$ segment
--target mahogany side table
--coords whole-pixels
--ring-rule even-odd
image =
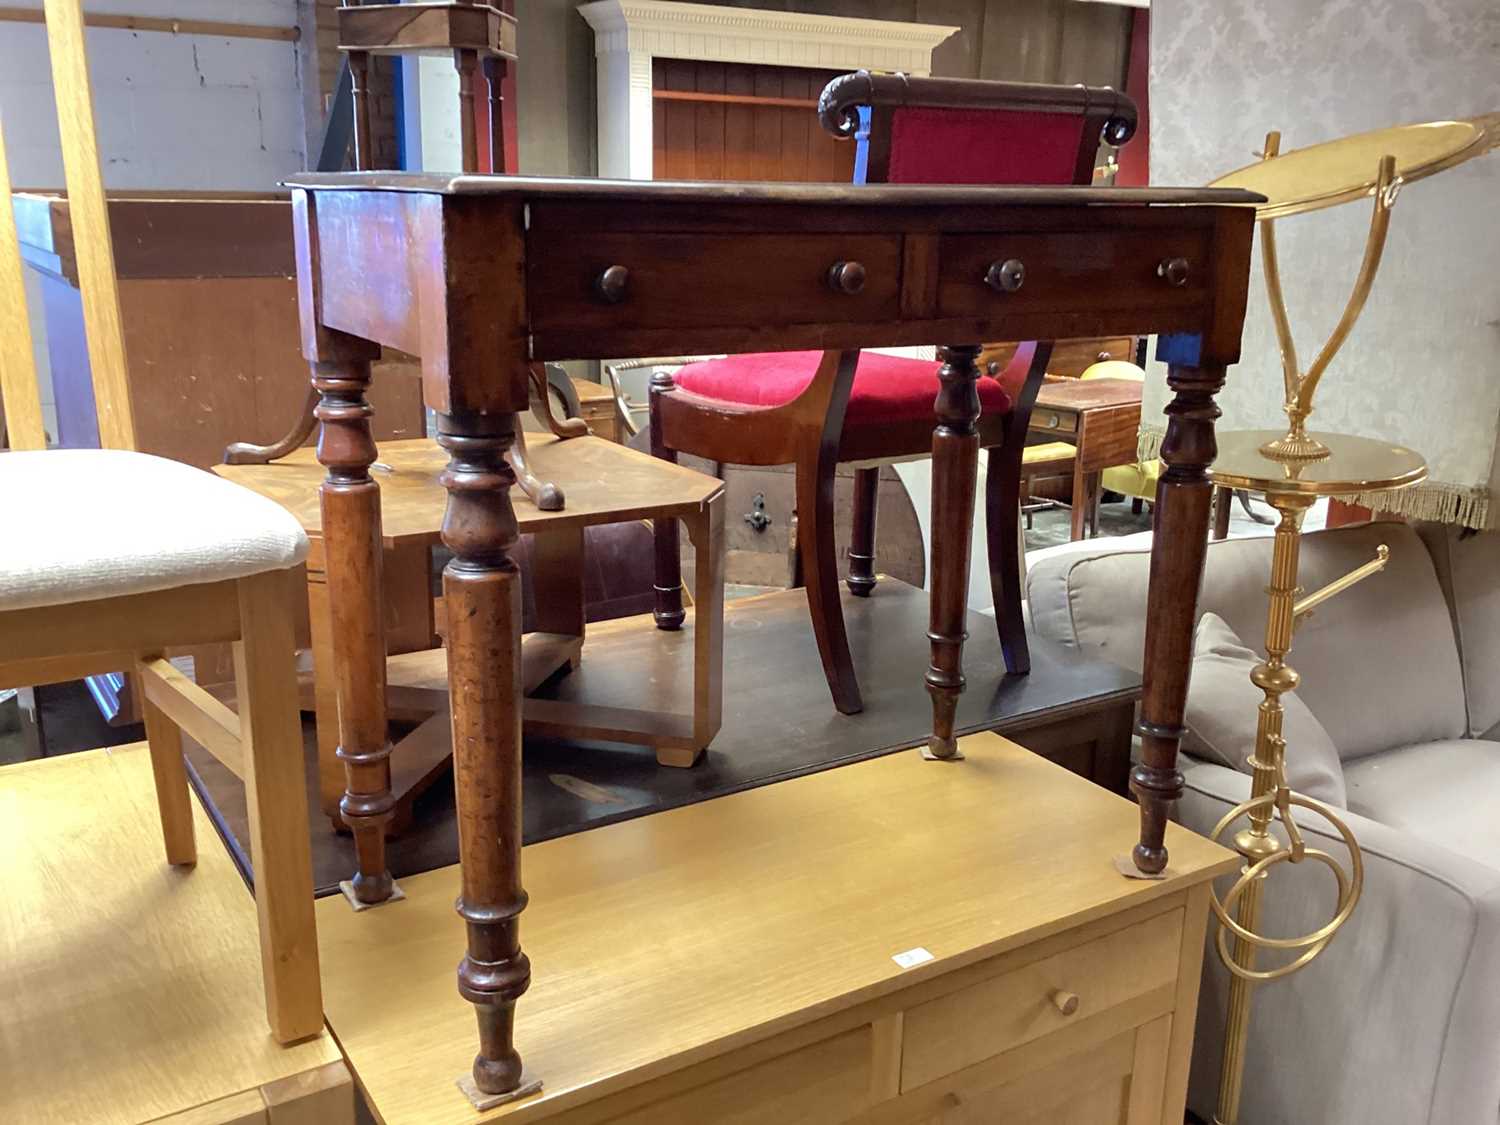
[[[528,365],[534,361],[797,348],[837,349],[946,342],[935,409],[929,687],[935,716],[930,750],[953,755],[977,469],[979,341],[1159,333],[1173,393],[1163,447],[1145,648],[1141,762],[1131,773],[1142,825],[1133,861],[1147,875],[1166,869],[1165,822],[1183,784],[1177,766],[1196,601],[1207,541],[1217,393],[1240,346],[1256,195],[1219,189],[1008,188],[649,182],[399,173],[308,174],[292,182],[303,346],[317,391],[329,591],[346,669],[383,668],[379,610],[356,602],[360,568],[378,565],[381,531],[369,403],[370,363],[382,345],[421,357],[424,400],[438,415],[438,441],[451,458],[441,477],[450,497],[442,537],[455,556],[444,572],[461,872],[460,912],[468,933],[458,991],[477,1008],[481,1045],[472,1073],[478,1091],[504,1098],[536,1088],[513,1043],[514,1005],[530,984],[530,965],[521,949],[520,624],[517,570],[508,553],[519,535],[504,452],[528,397]],[[340,752],[351,774],[346,814],[358,842],[379,834],[392,809],[385,728],[340,699]],[[360,870],[355,887],[361,900],[378,903],[393,893],[388,871]],[[1025,284],[998,289],[985,282],[994,265],[1020,266]],[[867,282],[852,294],[828,280],[855,261]]]
[[[1100,475],[1104,469],[1135,461],[1142,400],[1142,384],[1122,379],[1075,380],[1063,379],[1046,383],[1039,389],[1030,424],[1031,430],[1071,441],[1075,446],[1072,474],[1070,539],[1077,540],[1097,532]]]

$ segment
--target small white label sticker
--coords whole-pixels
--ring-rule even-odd
[[[922,946],[898,953],[891,957],[903,970],[911,968],[934,959],[933,954]]]

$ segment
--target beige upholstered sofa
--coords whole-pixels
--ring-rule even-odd
[[[1375,523],[1307,534],[1302,547],[1301,583],[1309,591],[1371,558],[1379,542],[1392,548],[1388,569],[1319,608],[1299,629],[1289,661],[1302,675],[1300,714],[1288,716],[1290,782],[1343,807],[1366,856],[1365,892],[1353,918],[1311,967],[1256,991],[1241,1120],[1254,1125],[1493,1125],[1500,1117],[1500,534],[1464,537],[1447,528]],[[1258,691],[1241,678],[1230,631],[1258,653],[1264,631],[1270,540],[1260,537],[1211,544],[1200,604],[1200,622],[1188,716],[1196,753],[1241,762],[1253,744]],[[1030,616],[1035,633],[1140,668],[1149,546],[1102,540],[1036,563],[1027,578]],[[1278,868],[1267,896],[1263,931],[1285,936],[1309,931],[1326,921],[1335,892],[1330,875],[1309,865]],[[1184,758],[1186,792],[1178,814],[1183,823],[1204,833],[1249,792],[1249,774],[1210,760]],[[1190,1105],[1212,1119],[1228,977],[1210,952],[1200,1009]],[[1308,842],[1343,857],[1338,839],[1313,831]]]

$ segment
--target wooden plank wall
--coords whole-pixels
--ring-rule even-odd
[[[815,116],[816,96],[837,71],[667,59],[657,59],[653,66],[654,110],[654,177],[680,179],[850,182],[856,148],[831,136],[819,127]]]
[[[837,71],[664,59],[653,64],[655,177],[660,178],[848,182],[852,175],[854,147],[834,140],[820,129],[813,113],[818,92]],[[781,7],[797,12],[910,21],[956,26],[961,29],[934,52],[935,75],[1028,81],[1124,86],[1130,41],[1130,9],[1068,0],[786,0],[778,6],[762,0],[733,0],[729,7]]]
[[[1112,4],[1079,3],[1075,0],[716,0],[725,6],[783,10],[801,13],[870,18],[956,26],[962,29],[934,51],[934,75],[1043,82],[1106,84],[1123,88],[1132,9]]]

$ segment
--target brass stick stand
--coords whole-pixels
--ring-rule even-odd
[[[1287,432],[1263,431],[1221,434],[1212,476],[1217,486],[1261,492],[1281,516],[1274,537],[1264,659],[1250,675],[1264,695],[1259,711],[1251,796],[1221,819],[1213,834],[1217,840],[1241,817],[1250,821],[1231,840],[1246,862],[1238,879],[1212,907],[1221,924],[1216,939],[1219,955],[1232,974],[1216,1124],[1235,1125],[1241,1098],[1253,985],[1291,975],[1317,957],[1351,915],[1362,891],[1363,864],[1359,846],[1347,826],[1327,806],[1290,791],[1285,781],[1282,695],[1296,688],[1300,677],[1286,661],[1295,628],[1315,606],[1384,567],[1389,553],[1382,545],[1375,559],[1301,600],[1296,578],[1303,516],[1319,497],[1399,489],[1425,480],[1428,471],[1420,455],[1396,445],[1352,436],[1309,433],[1306,428],[1316,387],[1363,310],[1379,267],[1393,205],[1400,186],[1442,171],[1500,146],[1500,113],[1464,120],[1387,128],[1280,155],[1280,133],[1268,133],[1260,161],[1218,179],[1214,185],[1254,189],[1266,198],[1257,208],[1265,279],[1282,361]],[[1340,320],[1310,367],[1300,371],[1281,285],[1273,220],[1363,198],[1372,194],[1374,205],[1361,266]],[[1334,911],[1327,924],[1298,938],[1269,938],[1256,933],[1267,873],[1280,862],[1299,863],[1311,858],[1329,867],[1338,887]],[[1295,806],[1320,815],[1338,833],[1349,853],[1348,870],[1328,853],[1306,847],[1291,812]],[[1255,963],[1262,948],[1296,956],[1275,968],[1260,970]],[[1366,170],[1377,163],[1373,180]]]
[[[1273,217],[1259,219],[1264,274],[1283,367],[1287,432],[1224,434],[1214,469],[1215,484],[1263,493],[1280,516],[1274,535],[1264,659],[1251,672],[1251,681],[1265,693],[1259,711],[1250,798],[1228,812],[1211,835],[1219,840],[1234,823],[1249,818],[1230,842],[1246,861],[1240,875],[1222,899],[1212,898],[1218,922],[1217,950],[1231,976],[1216,1125],[1235,1125],[1240,1108],[1253,986],[1290,975],[1316,958],[1354,911],[1364,883],[1361,849],[1347,825],[1326,805],[1291,791],[1286,783],[1282,695],[1297,688],[1300,676],[1286,661],[1297,624],[1320,603],[1385,567],[1389,550],[1382,544],[1375,559],[1300,601],[1297,581],[1301,531],[1305,513],[1322,496],[1404,487],[1426,478],[1425,462],[1411,451],[1361,438],[1309,433],[1306,428],[1315,389],[1364,307],[1378,270],[1398,186],[1393,155],[1382,155],[1374,184],[1374,206],[1361,267],[1339,322],[1308,370],[1300,372],[1281,285]],[[1295,938],[1271,938],[1258,933],[1265,877],[1277,863],[1322,862],[1333,876],[1338,890],[1332,916],[1324,926]],[[1337,832],[1349,853],[1348,870],[1328,852],[1307,847],[1291,811],[1296,806],[1317,814]],[[1260,949],[1294,955],[1291,960],[1267,970],[1256,967]],[[1280,134],[1268,134],[1262,160],[1279,156]],[[1282,834],[1271,831],[1278,819]]]

